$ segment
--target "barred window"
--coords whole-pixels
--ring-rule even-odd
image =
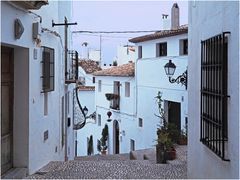
[[[167,42],[162,42],[164,43],[157,43],[156,46],[156,57],[165,56],[167,56]]]
[[[54,49],[46,47],[41,47],[43,48],[42,59],[42,88],[43,92],[55,91],[54,90]]]
[[[228,59],[227,53],[228,45],[227,38],[227,32],[210,38],[201,42],[201,106],[200,141],[210,149],[216,154],[223,160],[226,160],[225,146],[228,139],[227,124],[227,71]]]

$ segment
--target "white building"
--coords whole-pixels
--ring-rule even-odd
[[[64,51],[64,26],[56,26],[52,27],[52,20],[55,23],[64,23],[64,16],[69,22],[71,21],[72,5],[70,1],[17,1],[13,2],[7,1],[1,2],[1,64],[2,68],[1,75],[1,115],[2,113],[1,122],[2,129],[1,138],[1,170],[2,174],[13,168],[18,168],[30,175],[51,161],[74,159],[74,141],[72,117],[72,92],[75,85],[69,83],[74,82],[69,73],[73,71],[68,60],[66,61],[69,66],[65,66]],[[69,44],[68,49],[72,48]],[[70,30],[68,36],[70,35]]]
[[[122,65],[127,63],[131,61],[131,62],[135,62],[135,46],[130,45],[126,45],[124,46],[118,46],[117,51],[117,57],[113,60],[116,61],[117,61],[117,65]]]
[[[97,139],[100,139],[102,130],[105,124],[107,124],[109,128],[109,132],[108,153],[113,154],[123,153],[127,153],[135,148],[134,143],[138,136],[141,132],[141,128],[138,129],[138,126],[135,119],[136,114],[135,95],[134,63],[130,63],[119,66],[116,66],[111,68],[96,72],[94,74],[96,77],[96,100],[95,98],[96,106],[96,123],[95,127],[89,132],[93,134],[94,152],[97,153],[96,146],[97,148]],[[119,97],[115,99],[110,101],[106,100],[106,93],[115,94]],[[109,118],[107,114],[109,112],[113,113]],[[111,122],[106,121],[111,118]],[[132,129],[135,128],[135,130]]]
[[[89,59],[96,61],[96,62],[100,63],[101,58],[100,57],[101,53],[100,50],[89,50]]]
[[[189,72],[188,81],[189,100],[188,109],[189,114],[188,155],[188,178],[192,178],[239,179],[239,128],[240,110],[239,105],[240,101],[239,96],[239,80],[240,76],[239,51],[239,24],[240,20],[239,11],[239,1],[234,1],[209,2],[193,1],[189,3],[189,63],[188,68]]]
[[[95,77],[93,75],[94,72],[101,70],[101,68],[98,63],[97,61],[89,59],[80,59],[79,62],[79,73],[78,71],[79,76],[79,80],[81,85],[88,86],[95,86]]]
[[[177,78],[177,76],[181,75],[186,71],[188,62],[188,55],[187,48],[188,36],[187,34],[188,30],[187,26],[181,26],[176,29],[164,30],[151,34],[130,39],[129,41],[136,44],[137,48],[136,73],[136,90],[137,118],[139,121],[143,121],[144,132],[144,136],[141,140],[141,148],[146,148],[153,147],[156,143],[157,136],[156,133],[157,128],[160,123],[160,119],[155,115],[158,115],[158,107],[156,102],[156,98],[158,91],[162,92],[162,98],[164,101],[164,109],[166,113],[166,118],[168,122],[176,124],[179,131],[185,129],[187,125],[187,118],[188,114],[187,107],[187,91],[185,85],[174,83],[170,83],[169,79],[165,73],[164,66],[171,60],[176,66],[176,71],[172,78]],[[174,3],[173,8],[176,8]]]
[[[88,110],[88,112],[87,117],[95,112],[96,112],[95,99],[95,78],[93,75],[94,72],[101,70],[101,69],[96,61],[92,60],[81,59],[79,62],[79,76],[80,84],[82,84],[78,86],[78,94],[82,108],[86,107]],[[96,128],[95,121],[95,119],[91,118],[87,118],[86,121],[86,125],[82,128],[77,131],[77,143],[76,141],[77,149],[77,155],[80,156],[87,155],[87,138],[89,138],[92,133],[94,128]],[[94,152],[97,153],[97,151]]]

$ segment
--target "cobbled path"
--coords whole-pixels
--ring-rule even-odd
[[[67,179],[71,178],[72,179],[164,179],[162,178],[173,179],[179,178],[183,179],[187,178],[187,169],[186,158],[187,150],[186,146],[177,146],[177,160],[170,161],[166,164],[156,164],[155,152],[153,149],[143,150],[138,151],[138,153],[146,154],[149,160],[129,160],[129,154],[113,155],[109,155],[103,156],[99,155],[82,157],[77,157],[75,160],[66,162],[51,162],[36,173],[28,177],[30,179],[40,178],[41,179],[63,179],[61,178]]]

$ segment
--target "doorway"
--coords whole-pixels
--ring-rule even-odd
[[[5,173],[7,171],[11,168],[13,167],[13,80],[14,76],[13,75],[14,68],[13,67],[13,50],[14,49],[1,46],[1,174]]]
[[[119,124],[117,120],[114,120],[113,123],[113,154],[119,154]]]
[[[177,128],[178,131],[181,132],[181,103],[174,102],[170,101],[168,101],[168,122],[171,123],[175,124]]]

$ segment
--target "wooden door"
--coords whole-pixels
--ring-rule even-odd
[[[179,132],[181,131],[181,105],[180,103],[168,101],[169,105],[168,103],[168,122],[171,123],[175,124]]]
[[[13,49],[4,47],[1,46],[1,174],[5,173],[8,170],[13,167],[12,158],[13,160],[12,152],[13,146],[12,148],[13,130],[13,78]]]

